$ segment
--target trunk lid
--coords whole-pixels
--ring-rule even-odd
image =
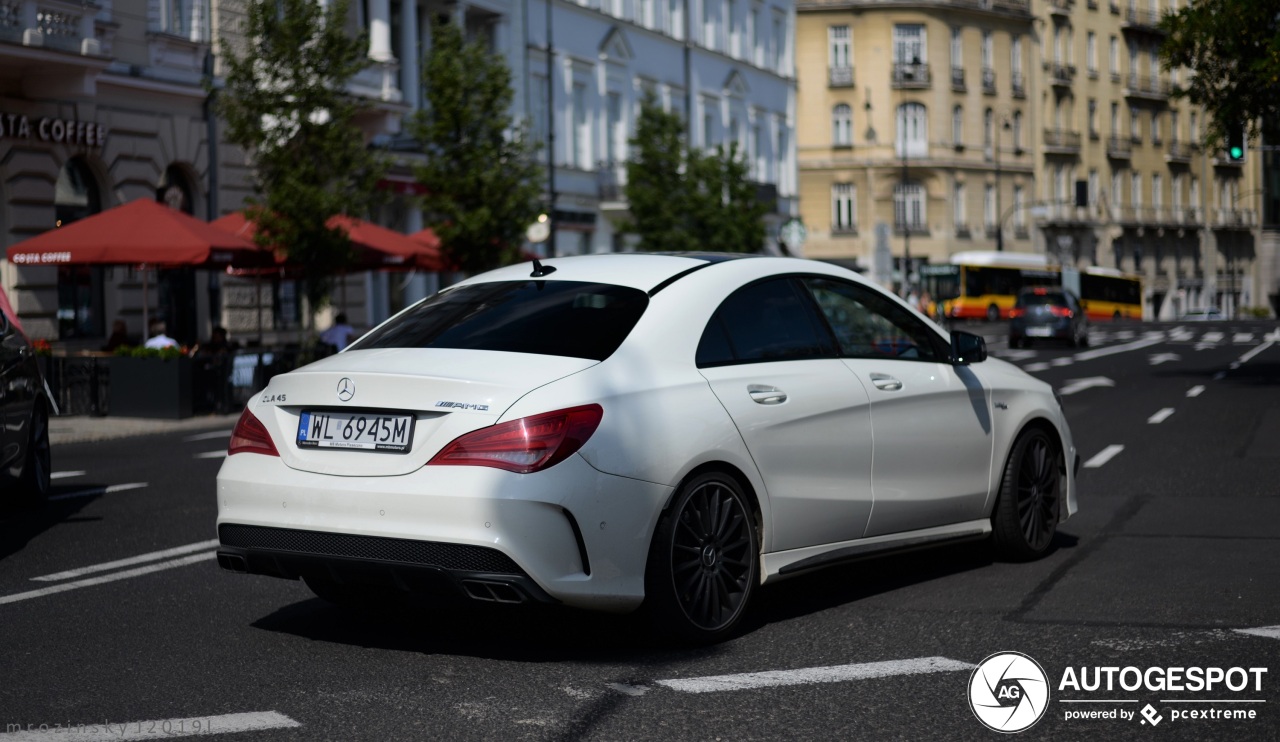
[[[341,476],[394,476],[414,472],[457,436],[494,424],[511,405],[527,392],[595,365],[596,361],[578,358],[462,349],[376,349],[341,353],[277,377],[261,392],[255,413],[269,431],[285,465],[298,470]],[[299,425],[304,412],[373,415],[402,414],[412,417],[412,431],[407,452],[337,448],[305,448],[298,445]]]

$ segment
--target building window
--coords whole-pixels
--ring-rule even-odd
[[[846,104],[838,104],[833,110],[832,118],[833,136],[833,145],[837,147],[847,147],[852,145],[852,108]]]
[[[989,157],[992,154],[990,150],[993,145],[994,139],[994,114],[992,108],[988,108],[984,111],[983,124],[983,143]]]
[[[1090,98],[1087,103],[1088,127],[1088,133],[1091,138],[1098,138],[1097,100]]]
[[[1088,192],[1088,203],[1091,205],[1096,205],[1098,201],[1099,175],[1097,169],[1090,169],[1088,176],[1087,186]]]
[[[1110,202],[1113,207],[1117,209],[1121,208],[1123,204],[1123,173],[1118,171],[1113,173],[1111,187]]]
[[[530,103],[531,114],[530,129],[535,142],[539,145],[538,152],[538,158],[544,164],[548,162],[548,143],[547,98],[548,91],[547,80],[546,76],[531,75],[530,94],[531,98]]]
[[[987,70],[992,69],[993,55],[993,37],[991,31],[983,31],[981,38],[981,55],[982,69]]]
[[[847,69],[851,67],[850,28],[846,25],[829,27],[829,66],[833,69]]]
[[[703,146],[709,149],[713,147],[717,144],[716,131],[716,118],[714,104],[704,100],[703,107],[703,123],[702,132]]]
[[[950,50],[951,66],[954,68],[963,68],[963,56],[962,29],[954,26],[951,30],[951,41]]]
[[[996,224],[996,193],[994,184],[986,184],[984,188],[983,210],[984,212],[984,226],[989,233],[994,232]]]
[[[1136,142],[1141,141],[1141,130],[1140,111],[1135,107],[1130,107],[1130,131],[1131,139]]]
[[[1163,180],[1161,175],[1157,173],[1152,175],[1152,205],[1154,210],[1158,213],[1163,207]]]
[[[1152,143],[1156,145],[1161,144],[1163,135],[1162,132],[1162,118],[1159,112],[1153,110],[1152,114],[1151,129]]]
[[[923,228],[926,222],[926,215],[925,192],[923,187],[918,181],[897,184],[894,191],[895,215],[895,224],[901,229],[917,231]]]
[[[1086,41],[1086,59],[1087,71],[1092,75],[1097,74],[1097,59],[1096,36],[1095,32],[1088,31]]]
[[[1179,111],[1170,111],[1170,138],[1173,143],[1177,143],[1180,141],[1179,130]]]
[[[1172,192],[1171,207],[1176,217],[1180,218],[1182,210],[1183,200],[1182,196],[1183,192],[1183,175],[1175,175],[1172,180]]]
[[[724,22],[727,40],[727,50],[730,55],[736,58],[741,58],[742,54],[741,41],[737,19],[737,0],[725,0],[724,10],[725,16]]]
[[[1119,104],[1113,101],[1111,104],[1110,127],[1110,136],[1117,139],[1120,135],[1119,108]]]
[[[587,89],[586,84],[574,82],[572,92],[572,116],[573,124],[571,128],[571,141],[573,165],[581,169],[590,169],[590,139],[591,135],[590,112],[587,102]]]
[[[1022,39],[1019,35],[1012,38],[1011,55],[1011,70],[1015,79],[1020,79],[1023,71],[1023,60]]]
[[[1142,192],[1142,177],[1140,173],[1134,172],[1131,177],[1131,187],[1130,200],[1135,212],[1142,208],[1143,203]]]
[[[684,39],[684,33],[683,0],[668,0],[668,15],[667,19],[669,31],[672,36],[677,39]]]
[[[856,189],[853,184],[845,183],[838,183],[832,185],[832,232],[844,232],[855,231],[857,226],[856,197]]]
[[[1189,141],[1193,143],[1199,143],[1200,139],[1198,112],[1192,111],[1189,115],[1190,136]]]
[[[1015,154],[1021,154],[1023,147],[1023,115],[1020,110],[1014,112],[1012,120],[1012,135]]]
[[[766,39],[765,35],[766,29],[762,17],[763,9],[761,5],[755,4],[752,8],[752,61],[758,66],[763,67],[765,63],[766,51]]]
[[[768,172],[764,134],[764,127],[762,122],[763,114],[757,114],[756,119],[752,126],[752,154],[754,158],[754,168],[752,176],[756,181],[764,181]]]
[[[966,191],[964,183],[956,182],[953,187],[953,220],[955,228],[959,231],[963,231],[967,229],[967,200]]]
[[[1025,233],[1026,225],[1026,215],[1024,210],[1025,200],[1025,193],[1023,185],[1015,185],[1013,189],[1013,203],[1015,228],[1019,234]]]
[[[702,43],[705,48],[715,50],[719,49],[718,38],[718,20],[716,16],[716,5],[719,0],[701,0],[703,28],[702,37]]]
[[[159,30],[163,33],[181,37],[193,42],[205,42],[209,40],[209,28],[208,24],[209,10],[207,0],[161,0],[159,4],[160,15],[159,22]]]
[[[785,67],[787,56],[787,46],[786,23],[785,19],[781,14],[775,13],[773,19],[773,52],[772,69],[781,75],[785,76],[787,71]]]
[[[640,16],[639,21],[644,27],[652,29],[656,27],[656,22],[654,4],[654,0],[639,0],[640,6]]]
[[[953,144],[958,147],[962,147],[964,142],[963,135],[963,107],[957,104],[953,109],[952,124],[952,136]]]
[[[1109,72],[1113,77],[1118,78],[1120,74],[1119,63],[1119,42],[1117,36],[1111,36],[1109,42]]]
[[[926,108],[922,103],[905,103],[897,108],[897,118],[896,144],[898,156],[923,157],[927,155],[927,121]]]
[[[622,114],[622,97],[619,92],[611,91],[607,93],[607,109],[606,148],[605,157],[607,165],[612,168],[626,159],[624,152],[626,136]]]
[[[926,62],[925,27],[920,24],[896,24],[893,30],[893,59],[896,64],[921,64]]]

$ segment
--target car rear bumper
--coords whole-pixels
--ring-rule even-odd
[[[312,575],[346,583],[376,584],[416,593],[452,589],[481,600],[557,602],[592,609],[622,611],[634,609],[643,599],[644,570],[651,536],[660,512],[672,492],[669,487],[601,473],[576,455],[545,471],[522,475],[485,467],[431,466],[398,477],[344,477],[291,470],[279,458],[254,454],[229,456],[218,476],[219,564],[231,570],[293,579]]]

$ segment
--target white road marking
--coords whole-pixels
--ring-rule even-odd
[[[1048,363],[1040,362],[1029,364],[1024,367],[1024,370],[1032,373],[1046,370],[1050,367]]]
[[[1194,346],[1194,350],[1199,351],[1216,348],[1218,344],[1214,343],[1199,342]]]
[[[1213,376],[1213,380],[1221,380],[1225,378],[1226,374],[1227,373],[1219,371]]]
[[[913,659],[833,666],[690,678],[659,680],[657,684],[679,692],[700,693],[807,684],[839,682],[895,676],[973,670],[974,665],[942,657],[926,657]]]
[[[179,559],[92,578],[70,582],[30,591],[3,596],[0,596],[0,605],[22,601],[80,588],[87,587],[140,576],[169,569],[188,565],[215,558],[216,552],[210,551],[204,553],[196,554]]]
[[[107,722],[94,722],[73,726],[44,725],[44,729],[34,724],[25,729],[0,734],[0,742],[47,742],[51,739],[65,739],[80,742],[104,742],[108,740],[150,740],[227,733],[238,733],[264,730],[302,727],[300,723],[285,715],[275,711],[264,711],[211,716],[111,723]]]
[[[620,683],[611,683],[606,686],[613,690],[626,695],[636,697],[642,696],[648,692],[649,688],[642,686],[632,685]]]
[[[97,487],[86,490],[52,496],[47,499],[50,501],[56,501],[86,497],[97,496],[135,489],[147,488],[148,483],[142,482],[138,483],[130,483],[101,487]]]
[[[1131,340],[1134,336],[1134,332],[1130,330],[1119,330],[1114,333],[1115,338],[1118,340]]]
[[[1050,365],[1056,367],[1066,366],[1074,363],[1074,359],[1067,357],[1060,357],[1054,359],[1050,361]]]
[[[1242,364],[1246,363],[1256,356],[1274,345],[1274,341],[1269,341],[1259,345],[1247,352],[1238,359],[1237,364]]]
[[[1073,355],[1076,361],[1090,360],[1148,347],[1165,342],[1163,334],[1157,333],[1140,339],[1120,345],[1111,346],[1084,351]]]
[[[1206,332],[1202,335],[1202,342],[1215,343],[1221,342],[1224,338],[1224,333],[1217,331],[1212,331]]]
[[[1182,358],[1178,353],[1165,352],[1167,353],[1149,354],[1149,365],[1159,365],[1167,362],[1178,361]]]
[[[1173,414],[1174,414],[1174,408],[1163,408],[1148,418],[1148,424],[1157,424],[1161,423]]]
[[[59,472],[53,472],[49,475],[51,479],[57,479],[70,478],[82,476],[87,473],[84,471],[61,471]]]
[[[1262,627],[1247,629],[1236,629],[1235,631],[1238,633],[1266,638],[1276,639],[1280,639],[1280,626],[1271,626],[1267,627]]]
[[[1038,356],[1037,351],[1021,349],[1000,350],[996,355],[1004,359],[1016,362],[1030,359]]]
[[[70,579],[84,575],[147,562],[155,561],[215,547],[220,543],[218,539],[213,539],[127,558],[34,578],[31,580],[49,582]]]
[[[1277,329],[1263,336],[1264,341],[1280,342],[1280,328]]]
[[[1059,394],[1065,396],[1071,395],[1090,388],[1099,387],[1115,387],[1115,381],[1105,377],[1090,377],[1086,378],[1068,380],[1066,384],[1059,389]]]
[[[183,442],[190,442],[208,440],[222,438],[229,438],[233,431],[229,429],[202,433],[184,437]]]
[[[1235,333],[1233,337],[1233,342],[1237,344],[1243,344],[1253,342],[1253,334],[1240,332],[1241,333]]]
[[[1104,465],[1124,450],[1124,446],[1119,444],[1112,444],[1107,447],[1084,463],[1082,467],[1089,468],[1099,468]]]
[[[1186,397],[1190,398],[1194,398],[1199,396],[1205,391],[1205,387],[1201,385],[1197,385],[1189,389],[1186,393]]]
[[[208,459],[225,458],[228,454],[228,450],[217,450],[215,451],[205,452],[194,455],[194,458],[201,459]]]

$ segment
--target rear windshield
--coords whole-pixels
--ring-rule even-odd
[[[441,292],[382,325],[353,344],[352,349],[399,348],[449,348],[501,351],[604,360],[618,348],[648,306],[647,293],[633,288],[597,283],[532,280],[471,284]]]
[[[1067,305],[1067,301],[1064,295],[1060,293],[1027,293],[1019,296],[1018,301],[1018,305],[1027,307],[1034,306],[1063,306]]]

